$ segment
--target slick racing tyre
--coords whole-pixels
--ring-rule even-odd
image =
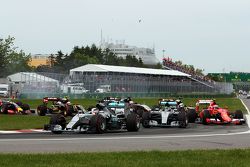
[[[56,125],[60,125],[62,128],[63,131],[66,127],[66,120],[64,116],[60,114],[55,114],[57,115],[52,115],[51,119],[50,120],[50,124],[52,127]],[[63,132],[61,131],[54,131],[52,128],[51,132],[52,130],[52,133],[56,134],[60,134]]]
[[[150,113],[148,112],[143,112],[142,116],[142,120],[141,123],[142,121],[142,126],[145,128],[150,128],[151,127],[149,123],[150,121]]]
[[[211,116],[209,112],[209,110],[204,110],[203,113],[202,124],[207,125],[208,124],[207,119],[208,118],[212,117]]]
[[[24,111],[30,110],[30,106],[28,104],[24,103],[20,106]]]
[[[71,105],[67,107],[66,106],[64,114],[65,116],[69,116],[73,117],[74,112],[75,114],[74,110],[74,106],[72,105]]]
[[[140,120],[138,115],[134,113],[132,113],[128,115],[127,118],[126,126],[128,131],[132,131],[134,132],[139,130],[140,126]]]
[[[243,112],[240,110],[236,110],[236,112],[234,114],[234,118],[237,119],[243,119]]]
[[[43,105],[39,105],[37,108],[37,114],[40,116],[45,116],[47,112],[48,109],[47,106]]]
[[[152,108],[152,111],[160,111],[160,106],[156,105],[155,104]]]
[[[28,114],[29,111],[30,113],[30,106],[28,104],[24,103],[20,106],[23,110],[23,114]]]
[[[97,132],[95,133],[101,134],[105,132],[107,127],[106,126],[106,120],[103,116],[98,114],[99,115],[94,115],[92,116],[90,122],[92,130],[93,129]]]
[[[236,112],[234,114],[234,118],[237,119],[243,119],[243,114],[241,110],[236,110]],[[240,120],[238,124],[237,122],[237,125],[241,125],[244,123],[241,121]]]
[[[188,121],[187,116],[185,111],[180,111],[178,115],[179,127],[180,128],[186,128],[188,124]]]
[[[187,114],[189,124],[190,123],[194,123],[197,118],[197,114],[195,109],[188,109]]]

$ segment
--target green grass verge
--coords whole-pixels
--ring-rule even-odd
[[[171,166],[194,167],[235,167],[233,166],[242,167],[248,167],[250,163],[250,149],[237,149],[235,150],[207,150],[189,151],[177,151],[163,152],[159,151],[141,152],[122,152],[100,153],[71,153],[49,154],[0,154],[0,166],[9,167],[24,167],[31,166],[35,167],[39,166],[48,167],[52,166],[55,167],[70,166],[79,167],[77,166],[86,167],[108,167],[154,167],[152,166],[161,167]]]
[[[246,112],[246,110],[239,99],[235,98],[217,98],[216,100],[219,105],[219,106],[223,107],[227,106],[230,111],[234,111],[239,109],[243,111],[244,112]],[[158,99],[156,98],[136,98],[132,100],[137,103],[146,104],[152,107],[158,103]],[[92,106],[96,104],[97,100],[98,99],[72,99],[71,102],[74,103],[83,105],[86,108],[92,105]],[[40,99],[31,100],[29,99],[25,99],[20,101],[27,103],[34,109],[37,108],[38,105],[42,104],[42,100]],[[186,98],[182,99],[185,105],[190,106],[195,106],[195,104],[197,100],[197,98]]]
[[[43,128],[44,124],[48,123],[49,121],[49,117],[45,116],[47,117],[34,116],[28,115],[5,115],[1,114],[0,117],[0,130],[10,130],[27,129],[32,129]]]

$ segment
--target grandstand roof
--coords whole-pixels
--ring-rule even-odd
[[[134,67],[116,66],[106,65],[92,64],[88,64],[83,66],[75,68],[70,70],[70,73],[75,72],[113,72],[126,73],[143,74],[160,75],[179,76],[184,76],[189,77],[190,75],[177,71],[173,70],[164,70],[160,69],[142,68]]]
[[[30,72],[18,72],[20,73],[16,73],[8,76],[9,81],[14,82],[54,82],[59,83],[59,81],[42,75],[36,73]]]

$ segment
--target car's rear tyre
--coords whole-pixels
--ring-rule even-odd
[[[160,106],[159,105],[155,105],[152,107],[152,111],[159,111],[160,110]]]
[[[37,114],[40,116],[45,116],[47,112],[48,109],[46,105],[39,105],[37,108]]]
[[[23,113],[26,114],[27,114],[27,111],[30,111],[30,106],[28,104],[24,103],[20,106],[23,110]]]
[[[73,116],[75,112],[74,107],[73,105],[69,105],[66,110],[66,116]]]
[[[186,128],[188,125],[188,120],[187,115],[185,111],[180,111],[178,115],[179,127],[180,128]]]
[[[95,130],[97,132],[95,133],[101,134],[105,132],[107,127],[106,126],[106,119],[101,115],[93,115],[91,118],[90,122],[91,124],[91,128]]]
[[[8,114],[8,108],[5,106],[3,106],[2,111],[3,114]]]
[[[236,110],[236,112],[234,114],[234,118],[237,119],[243,119],[243,112],[240,110]],[[244,121],[242,122],[243,121],[238,121],[240,122],[236,124],[238,125],[242,125]]]
[[[60,125],[62,128],[63,131],[66,127],[66,120],[64,116],[60,114],[55,114],[57,115],[52,115],[50,120],[50,124],[52,127],[56,125]],[[54,131],[52,128],[51,132],[52,130],[52,133],[56,134],[60,134],[63,132],[61,131]]]
[[[194,123],[197,118],[197,114],[195,109],[188,109],[187,114],[189,124],[190,123]]]
[[[236,110],[234,114],[234,118],[237,119],[243,119],[243,112],[240,110]]]
[[[134,113],[130,113],[132,114],[128,114],[127,119],[126,126],[128,131],[134,131],[134,132],[139,130],[140,128],[140,120],[138,115]]]
[[[21,107],[22,109],[26,111],[26,110],[30,110],[30,106],[28,104],[24,103],[21,105]]]
[[[211,118],[211,116],[209,110],[204,110],[203,113],[202,124],[207,125],[208,124],[207,119]]]
[[[151,127],[149,121],[150,123],[150,113],[148,112],[143,112],[142,117],[142,121],[141,119],[142,125],[144,128],[150,128]]]

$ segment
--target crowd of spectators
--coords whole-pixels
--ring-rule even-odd
[[[163,66],[168,69],[172,70],[176,70],[190,75],[195,79],[203,82],[208,82],[212,83],[212,80],[208,77],[201,73],[202,72],[198,73],[194,68],[189,68],[189,66],[187,65],[180,64],[176,62],[174,62],[171,58],[167,57],[169,58],[164,58],[163,61]]]

